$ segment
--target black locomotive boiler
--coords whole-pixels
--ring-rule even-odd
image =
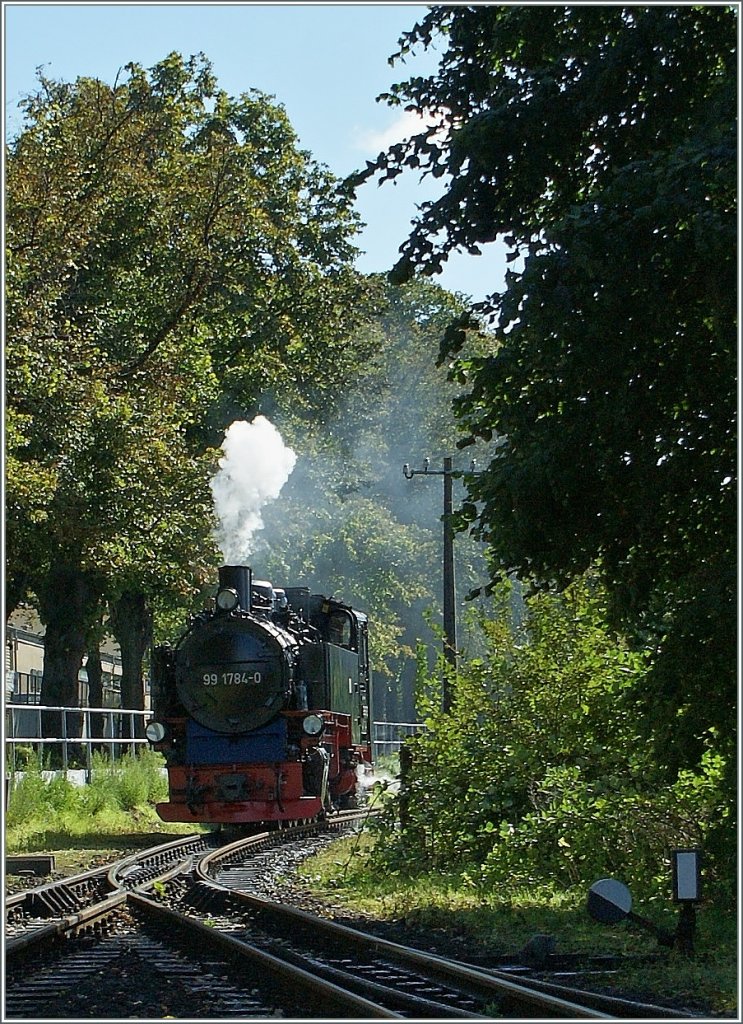
[[[213,608],[194,616],[176,645],[160,645],[152,651],[151,684],[153,717],[145,731],[150,744],[165,755],[169,785],[169,800],[157,804],[158,814],[165,821],[237,823],[280,822],[315,818],[335,808],[353,807],[358,786],[357,767],[372,760],[368,617],[346,605],[300,587],[277,589],[269,583],[254,581],[249,567],[226,565],[219,569],[219,586]]]

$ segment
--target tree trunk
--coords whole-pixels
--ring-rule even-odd
[[[40,616],[46,627],[44,645],[44,668],[41,692],[41,704],[64,707],[79,707],[78,677],[86,647],[86,638],[90,623],[94,620],[99,598],[99,591],[90,575],[71,564],[60,564],[53,567],[38,590]],[[66,726],[66,736],[80,736],[80,713],[66,713],[65,724],[60,713],[48,712],[42,716],[42,730],[45,737],[62,737]]]
[[[22,572],[8,572],[6,577],[5,588],[5,597],[6,601],[5,612],[7,621],[15,609],[26,599],[29,588],[30,580],[28,575]]]
[[[142,662],[152,637],[152,615],[143,593],[134,591],[125,591],[110,607],[110,626],[120,648],[122,665],[121,694],[122,707],[137,710],[144,710],[144,691]],[[136,715],[134,735],[138,737],[144,737],[144,718]],[[122,736],[131,736],[130,723],[127,719],[122,725]]]
[[[89,644],[88,649],[86,665],[88,681],[88,703],[90,707],[99,708],[103,706],[103,682],[102,663],[96,633],[92,643]],[[90,737],[102,738],[104,733],[104,720],[102,714],[90,714]]]

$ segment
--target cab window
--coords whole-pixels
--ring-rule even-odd
[[[351,647],[353,635],[351,617],[345,611],[333,611],[328,615],[327,632],[328,643],[329,642],[338,646]]]

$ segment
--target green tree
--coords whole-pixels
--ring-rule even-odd
[[[428,116],[429,127],[383,154],[356,181],[374,174],[386,181],[409,167],[445,180],[443,196],[424,206],[392,276],[397,280],[438,272],[449,252],[503,238],[512,250],[505,288],[462,317],[445,338],[441,358],[457,357],[451,373],[465,390],[457,405],[466,444],[476,438],[498,438],[496,456],[473,484],[462,517],[490,545],[495,564],[561,587],[599,558],[617,609],[657,653],[656,669],[644,685],[659,756],[671,771],[698,763],[711,728],[729,754],[735,720],[736,234],[736,13],[730,7],[495,7],[434,7],[401,42],[401,54],[439,38],[445,46],[437,75],[395,85],[387,101]],[[465,338],[483,319],[493,325],[501,343],[488,353],[471,356]]]
[[[255,559],[265,558],[265,571],[276,583],[301,581],[348,601],[369,614],[377,717],[408,721],[414,713],[415,649],[418,640],[439,644],[434,625],[441,616],[442,543],[442,478],[405,480],[401,471],[405,461],[418,465],[427,454],[435,461],[455,450],[456,430],[450,407],[457,388],[433,362],[431,352],[450,319],[462,311],[462,300],[432,282],[416,281],[400,288],[377,281],[371,283],[380,289],[377,314],[361,327],[361,347],[373,353],[361,364],[341,406],[331,418],[313,426],[291,419],[291,409],[282,410],[281,431],[301,456],[267,522]],[[481,546],[463,535],[456,548],[460,616],[465,596],[484,571]]]
[[[7,238],[8,527],[9,600],[14,603],[30,591],[43,603],[50,649],[59,641],[65,660],[50,658],[42,698],[55,704],[74,687],[88,627],[104,599],[117,603],[119,628],[123,606],[134,610],[168,588],[182,597],[198,589],[201,566],[217,559],[209,533],[212,506],[208,485],[226,415],[242,414],[291,394],[304,416],[327,404],[358,356],[346,336],[364,306],[367,285],[351,268],[356,221],[348,192],[301,149],[283,108],[255,90],[234,99],[218,88],[206,58],[171,55],[147,71],[132,63],[112,86],[88,77],[61,84],[40,76],[38,91],[23,102],[24,125],[7,152]],[[66,600],[74,581],[79,606]]]

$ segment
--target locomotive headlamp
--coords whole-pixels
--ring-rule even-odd
[[[217,605],[220,610],[228,612],[234,610],[239,604],[239,596],[236,590],[232,588],[226,588],[219,591],[216,598]]]
[[[160,743],[165,737],[166,733],[166,729],[164,725],[157,721],[150,721],[145,728],[145,735],[148,741],[152,743]]]
[[[305,717],[302,724],[304,732],[309,736],[316,736],[320,734],[324,727],[324,723],[322,717],[316,714],[312,714]]]

